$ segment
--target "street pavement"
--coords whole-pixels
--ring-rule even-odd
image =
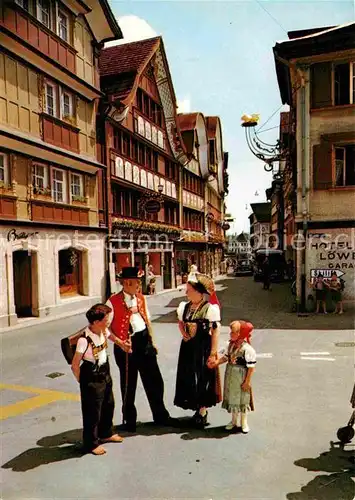
[[[85,317],[79,316],[5,333],[0,337],[2,346],[1,413],[2,450],[1,459],[2,499],[225,499],[354,500],[354,466],[351,460],[353,446],[338,447],[336,435],[337,429],[347,423],[352,411],[349,402],[354,380],[354,338],[352,329],[339,329],[339,316],[327,316],[327,327],[318,326],[319,317],[298,318],[287,309],[286,288],[282,285],[271,292],[262,292],[260,284],[248,278],[227,278],[218,282],[218,292],[223,308],[223,323],[220,344],[227,342],[229,321],[243,317],[252,321],[256,327],[252,342],[259,356],[253,380],[255,411],[249,417],[251,432],[247,435],[225,432],[224,427],[229,421],[229,415],[218,406],[209,411],[210,426],[203,431],[190,429],[186,418],[192,412],[185,412],[173,406],[174,388],[180,339],[176,323],[176,306],[184,296],[183,290],[148,298],[152,314],[161,370],[165,381],[166,404],[173,416],[181,418],[181,428],[155,428],[142,386],[139,381],[136,400],[140,424],[135,435],[126,434],[123,444],[105,444],[108,454],[98,457],[80,454],[81,418],[78,386],[60,351],[60,339],[85,325]],[[118,371],[111,354],[111,364],[116,402],[115,425],[121,421]],[[351,322],[351,315],[348,311],[343,317]]]

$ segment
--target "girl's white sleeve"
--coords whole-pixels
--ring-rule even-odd
[[[247,368],[254,368],[256,364],[256,353],[254,349],[250,344],[246,344],[245,346],[245,350],[244,354]]]

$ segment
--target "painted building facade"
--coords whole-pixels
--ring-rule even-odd
[[[354,97],[355,43],[355,22],[329,29],[318,29],[289,33],[290,40],[276,45],[274,51],[277,73],[282,101],[290,105],[296,117],[297,171],[297,205],[295,221],[297,233],[304,243],[297,251],[297,294],[299,303],[304,303],[310,290],[309,283],[318,271],[328,276],[333,269],[345,281],[344,298],[352,303],[355,299],[354,276],[355,256],[354,236],[355,176],[355,102]]]
[[[188,160],[179,129],[176,112],[177,105],[162,39],[158,37],[108,48],[102,52],[100,63],[101,85],[108,98],[102,109],[102,127],[105,131],[101,146],[103,162],[106,159],[109,216],[111,285],[115,286],[115,278],[123,266],[136,265],[148,275],[149,266],[156,277],[156,291],[175,287],[175,266],[174,243],[180,236],[182,214],[180,210],[181,182],[181,168]],[[152,213],[144,209],[148,198],[155,198],[160,204],[160,210]]]
[[[227,170],[227,161],[223,152],[221,124],[218,117],[206,117],[201,113],[178,114],[179,123],[184,143],[190,160],[182,171],[182,197],[181,201],[182,221],[182,235],[176,244],[177,274],[179,282],[185,281],[191,265],[195,264],[200,272],[204,272],[214,277],[225,272],[223,249],[225,239],[223,225],[225,218],[224,195],[225,197],[224,174]]]
[[[90,5],[84,1],[68,0],[64,2],[34,1],[2,2],[0,9],[0,282],[0,328],[5,328],[33,318],[42,318],[73,314],[86,309],[95,301],[102,300],[105,290],[105,241],[106,223],[101,182],[105,166],[97,160],[96,135],[96,115],[98,101],[102,94],[99,87],[98,58],[101,45],[104,41],[123,37],[106,1],[90,1]]]

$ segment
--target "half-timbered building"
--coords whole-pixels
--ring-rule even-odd
[[[0,239],[0,329],[33,318],[48,318],[71,314],[87,309],[92,302],[101,300],[104,294],[106,221],[104,201],[100,180],[105,166],[97,160],[96,115],[99,100],[101,96],[98,66],[99,51],[105,41],[123,37],[106,0],[18,0],[1,2],[0,11]]]

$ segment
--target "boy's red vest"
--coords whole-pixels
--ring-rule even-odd
[[[110,327],[114,335],[120,339],[124,341],[128,339],[129,333],[130,320],[132,313],[125,303],[123,291],[110,297],[110,301],[112,305],[114,313],[114,317]],[[136,294],[137,300],[137,306],[138,310],[147,326],[149,330],[150,324],[148,317],[145,300],[143,295],[139,293]]]

